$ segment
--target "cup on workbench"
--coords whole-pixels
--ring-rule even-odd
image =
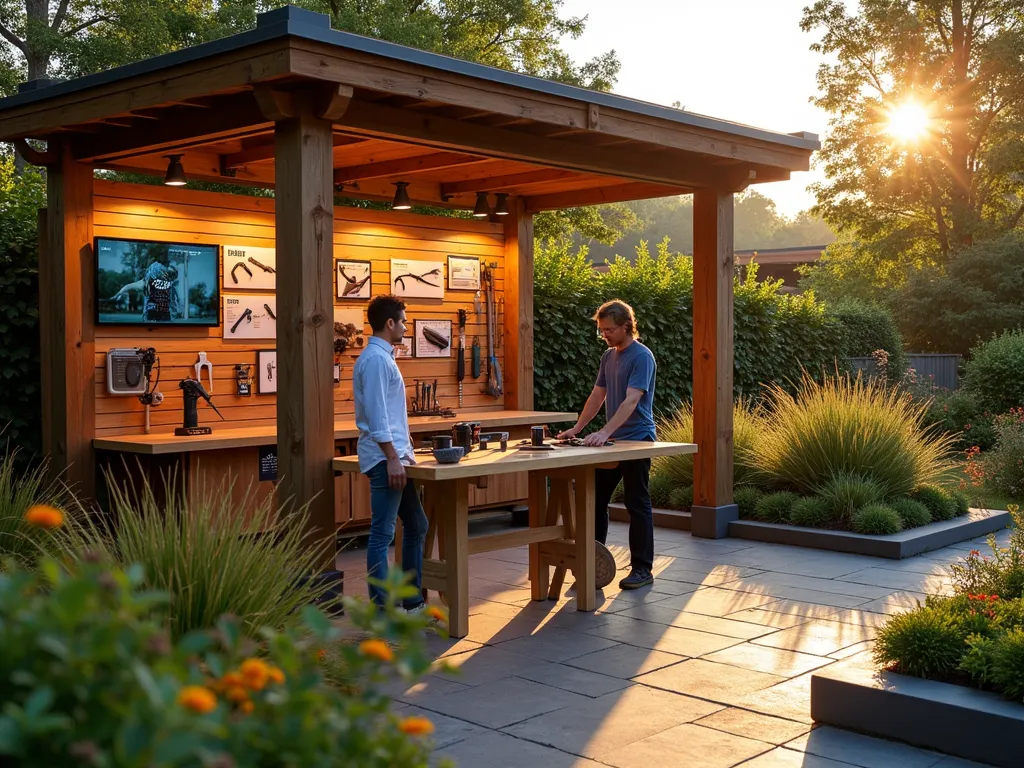
[[[452,447],[452,435],[435,435],[431,437],[431,447],[433,450],[444,449]]]
[[[544,441],[548,434],[548,428],[545,426],[531,426],[531,444],[534,446],[540,446],[544,445]]]

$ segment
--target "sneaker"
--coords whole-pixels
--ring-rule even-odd
[[[629,575],[619,582],[620,589],[627,590],[636,589],[653,584],[654,580],[653,575],[645,569],[634,567]]]
[[[430,619],[428,623],[430,625],[440,624],[441,622],[437,615],[437,611],[429,611],[430,607],[427,602],[423,602],[413,608],[405,610],[408,615],[419,615],[428,614]]]

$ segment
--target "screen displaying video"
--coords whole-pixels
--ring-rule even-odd
[[[98,324],[143,325],[187,325],[218,326],[220,315],[218,246],[104,238],[96,238],[95,247],[97,266],[96,293],[97,319]]]

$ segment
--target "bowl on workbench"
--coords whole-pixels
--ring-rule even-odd
[[[439,464],[452,464],[459,463],[464,454],[464,450],[462,446],[455,446],[446,448],[437,448],[432,451],[434,457]]]

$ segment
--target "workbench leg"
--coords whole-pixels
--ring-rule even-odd
[[[554,499],[549,500],[547,492],[547,477],[541,472],[529,472],[529,527],[534,528],[542,526],[547,515],[548,504],[553,503]],[[543,560],[541,553],[541,543],[528,544],[529,558],[528,574],[531,585],[531,598],[535,601],[542,601],[547,599],[549,568]]]
[[[595,551],[595,471],[593,467],[584,467],[577,473],[575,480],[575,542],[576,546],[575,567],[577,609],[583,611],[592,611],[596,610]]]
[[[444,529],[444,540],[448,612],[449,616],[448,631],[450,637],[461,638],[468,634],[469,615],[468,572],[468,509],[469,484],[465,478],[438,483],[435,507],[440,526]]]
[[[575,495],[570,482],[566,481],[563,486],[562,505],[560,510],[556,510],[554,514],[549,510],[547,525],[557,525],[559,513],[562,519],[564,531],[564,538],[568,540],[575,540]],[[548,600],[555,600],[560,599],[567,568],[564,564],[559,564],[555,568],[548,594]]]

